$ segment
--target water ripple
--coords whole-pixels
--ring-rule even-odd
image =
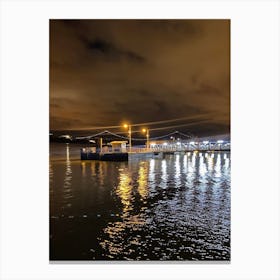
[[[66,159],[62,192],[54,192],[51,203],[62,207],[51,207],[51,255],[53,259],[85,259],[120,260],[230,260],[230,154],[225,152],[211,153],[194,153],[167,155],[162,159],[153,159],[137,160],[127,163],[105,162],[86,162],[80,170],[78,165]],[[56,191],[55,181],[59,182],[59,165],[52,164],[50,168],[50,189]]]

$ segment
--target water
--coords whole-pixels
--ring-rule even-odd
[[[50,176],[50,260],[230,260],[230,152],[203,153],[195,152],[184,154],[167,155],[163,158],[140,159],[124,162],[81,161],[77,159],[79,147],[63,144],[59,145],[51,145]],[[58,154],[60,159],[56,159]]]

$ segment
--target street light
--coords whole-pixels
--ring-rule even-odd
[[[131,152],[131,125],[127,124],[124,124],[124,128],[128,129],[126,128],[128,128],[129,143],[129,152]]]
[[[146,145],[147,150],[149,147],[149,130],[145,128],[143,128],[142,131],[144,133],[146,133],[147,140]]]

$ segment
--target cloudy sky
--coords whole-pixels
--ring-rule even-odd
[[[94,130],[98,127],[118,126],[124,122],[136,124],[178,119],[180,120],[147,125],[152,129],[162,128],[165,132],[177,130],[184,131],[190,131],[194,134],[219,134],[229,132],[230,120],[230,20],[50,20],[50,130]]]

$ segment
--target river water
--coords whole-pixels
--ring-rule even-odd
[[[162,158],[137,159],[123,162],[82,161],[77,158],[79,154],[79,147],[72,144],[50,144],[50,164],[49,168],[50,184],[50,260],[226,260],[230,260],[230,152],[195,152],[167,155]]]

